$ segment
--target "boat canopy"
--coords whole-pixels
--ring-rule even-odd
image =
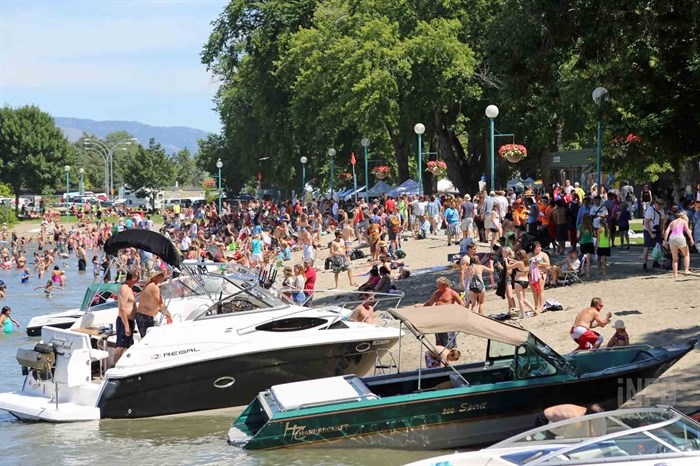
[[[164,236],[154,231],[139,229],[133,229],[131,230],[126,230],[110,237],[105,243],[104,250],[107,254],[114,255],[121,249],[133,247],[139,249],[155,254],[172,267],[179,267],[181,263],[181,257],[173,243]]]
[[[502,323],[470,311],[464,307],[456,304],[450,304],[431,307],[413,306],[387,311],[392,315],[417,331],[422,334],[440,333],[457,331],[497,341],[516,346],[523,345],[527,340],[530,333],[526,330]]]

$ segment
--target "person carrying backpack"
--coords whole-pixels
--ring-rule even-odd
[[[402,224],[400,216],[396,210],[394,210],[387,216],[387,228],[388,238],[390,243],[390,247],[392,252],[397,250],[401,248],[401,240]]]

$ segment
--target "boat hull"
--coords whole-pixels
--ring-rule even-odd
[[[549,406],[566,403],[584,404],[599,403],[607,410],[616,409],[636,392],[629,389],[631,383],[641,391],[642,385],[654,380],[690,350],[690,346],[643,364],[635,364],[627,370],[621,369],[599,377],[546,376],[525,380],[516,380],[485,385],[428,391],[342,405],[337,408],[308,410],[296,416],[294,412],[278,413],[251,437],[241,441],[241,424],[230,431],[229,440],[233,443],[241,444],[247,449],[273,449],[299,446],[330,447],[365,447],[416,449],[447,449],[480,446],[496,442],[533,427],[537,415]],[[370,391],[379,377],[363,379]],[[250,405],[241,418],[250,413]]]
[[[74,318],[67,318],[63,320],[56,322],[51,322],[39,325],[33,326],[27,326],[26,332],[29,337],[41,337],[41,332],[43,327],[52,327],[62,329],[70,329],[73,325],[80,317],[76,317]]]
[[[379,341],[367,340],[289,348],[197,362],[120,378],[107,378],[97,404],[102,418],[137,418],[232,407],[246,405],[262,390],[272,385],[323,377],[350,374],[365,374],[374,369],[376,362],[376,351],[387,350],[397,342],[398,337]]]

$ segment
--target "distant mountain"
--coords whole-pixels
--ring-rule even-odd
[[[73,142],[79,139],[84,132],[103,138],[114,131],[125,131],[137,138],[142,145],[148,145],[149,139],[154,137],[168,153],[174,153],[186,147],[194,154],[198,149],[198,139],[206,138],[209,133],[202,130],[186,127],[164,127],[152,126],[137,122],[129,121],[98,121],[85,119],[62,117],[54,117],[55,123],[64,133],[69,141]]]

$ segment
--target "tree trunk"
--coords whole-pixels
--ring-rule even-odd
[[[398,169],[399,184],[409,179],[410,177],[408,162],[408,146],[402,139],[398,130],[387,128],[389,132],[391,141],[396,157]]]
[[[13,186],[13,189],[15,193],[15,215],[18,216],[19,212],[19,200],[20,194],[19,196],[21,186]]]
[[[481,176],[482,170],[481,166],[482,162],[483,147],[480,146],[478,136],[470,132],[468,135],[468,150],[465,149],[456,131],[448,126],[443,120],[440,124],[436,125],[437,129],[438,143],[438,151],[447,165],[447,173],[454,186],[463,194],[478,192],[478,182]]]

